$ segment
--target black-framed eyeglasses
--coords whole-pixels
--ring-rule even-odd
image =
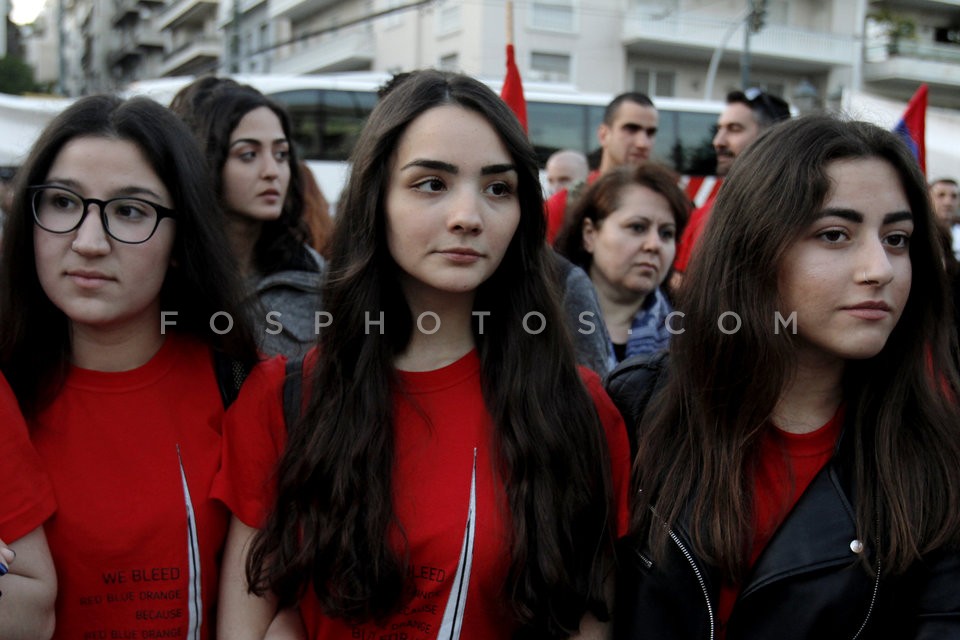
[[[757,87],[752,87],[745,90],[743,93],[751,106],[758,106],[763,110],[770,122],[774,123],[782,120],[789,119],[790,115],[789,105],[782,99],[768,93]]]
[[[104,200],[85,198],[65,187],[54,185],[36,185],[28,188],[35,223],[44,230],[57,234],[69,233],[80,227],[90,209],[90,205],[97,205],[104,229],[109,236],[120,242],[128,244],[140,244],[150,240],[163,218],[177,218],[173,210],[158,204],[135,197],[121,197]]]

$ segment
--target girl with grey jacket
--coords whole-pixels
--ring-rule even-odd
[[[308,231],[303,218],[304,203],[301,171],[310,170],[299,163],[293,143],[289,116],[283,108],[252,87],[225,78],[203,77],[181,89],[170,106],[190,127],[203,148],[213,175],[222,207],[227,215],[227,237],[248,286],[248,303],[260,350],[266,354],[302,355],[316,340],[317,313],[321,305],[320,290],[326,263],[308,244]]]

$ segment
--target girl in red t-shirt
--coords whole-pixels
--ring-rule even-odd
[[[626,416],[639,432],[631,559],[618,586],[618,638],[897,638],[960,637],[960,425],[946,274],[925,184],[914,157],[896,135],[873,125],[820,115],[772,127],[739,158],[721,190],[676,305],[685,316],[672,345],[660,392],[640,416]],[[642,393],[638,375],[649,378],[650,364],[611,374],[619,406],[627,406]]]
[[[4,377],[0,374],[0,435],[5,461],[0,472],[0,595],[0,630],[17,630],[3,637],[34,638],[48,638],[54,626],[54,603],[56,595],[56,576],[43,526],[56,508],[52,487],[29,437],[15,397]]]
[[[212,638],[219,565],[228,520],[226,509],[207,495],[220,458],[220,422],[225,408],[214,367],[214,351],[243,369],[258,359],[251,334],[237,305],[239,287],[222,230],[223,223],[202,157],[187,129],[169,110],[150,100],[101,96],[79,99],[48,125],[23,165],[4,233],[0,277],[0,364],[24,411],[33,443],[50,478],[57,501],[57,513],[44,525],[58,576],[55,638]]]
[[[629,464],[625,428],[594,374],[579,371],[551,281],[535,155],[515,117],[494,92],[467,76],[420,70],[395,81],[371,115],[357,143],[351,176],[339,208],[324,302],[331,323],[322,331],[316,362],[306,377],[307,402],[300,420],[284,426],[279,392],[284,372],[274,362],[256,371],[226,419],[224,466],[213,489],[235,513],[223,568],[238,578],[224,581],[219,630],[223,638],[260,638],[276,606],[298,603],[310,638],[454,638],[561,637],[601,632],[608,615],[607,589],[612,578],[613,543],[624,523],[625,482]],[[257,595],[248,596],[244,574]]]

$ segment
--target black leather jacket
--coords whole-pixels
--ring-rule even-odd
[[[943,552],[917,563],[906,575],[888,576],[876,560],[877,541],[857,541],[855,522],[856,492],[851,479],[851,453],[842,436],[835,457],[814,479],[763,551],[742,588],[726,627],[726,640],[753,639],[960,638],[960,554]],[[665,559],[654,563],[646,539],[626,539],[618,576],[614,637],[618,639],[716,639],[716,608],[720,587],[719,572],[694,555],[686,521],[674,525]],[[639,358],[626,361],[607,377],[607,390],[633,430],[656,381],[660,364]],[[864,566],[862,553],[866,555],[871,572]]]

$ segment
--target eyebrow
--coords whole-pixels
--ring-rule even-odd
[[[426,159],[416,159],[402,166],[401,171],[416,167],[431,169],[441,171],[455,175],[459,173],[459,168],[452,164],[442,161]],[[498,174],[516,171],[515,165],[508,163],[500,164],[488,165],[481,168],[481,175],[487,175]]]
[[[818,218],[833,217],[838,217],[854,223],[863,223],[864,219],[864,215],[855,210],[840,208],[829,208],[821,211]],[[886,214],[883,219],[883,224],[888,225],[903,221],[912,221],[914,217],[910,211],[901,211]]]
[[[136,186],[128,186],[116,190],[109,199],[120,197],[133,197],[148,196],[163,201],[163,197],[158,193],[146,187]],[[76,181],[68,178],[63,179],[55,178],[50,178],[47,184],[51,184],[57,186],[61,186],[79,192],[83,190],[82,185]]]
[[[262,141],[256,139],[248,138],[242,138],[234,141],[230,144],[230,148],[242,144],[247,144],[259,146],[263,145]],[[289,142],[287,138],[283,137],[274,139],[270,144],[287,143]]]

